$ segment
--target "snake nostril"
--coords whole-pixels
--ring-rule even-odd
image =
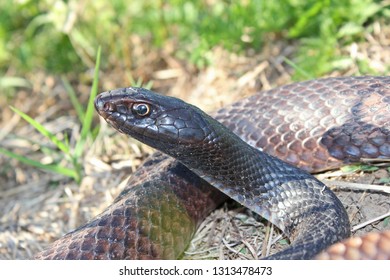
[[[112,103],[109,102],[105,102],[102,107],[103,110],[106,111],[112,111],[114,109]]]

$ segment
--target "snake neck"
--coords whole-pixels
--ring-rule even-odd
[[[274,224],[289,236],[290,240],[296,240],[299,246],[300,241],[308,237],[298,235],[306,227],[306,232],[319,226],[329,229],[324,243],[333,243],[349,236],[349,229],[336,229],[331,225],[324,225],[311,217],[318,217],[322,219],[320,215],[333,216],[349,225],[348,217],[343,206],[336,196],[322,183],[308,173],[250,146],[221,124],[211,118],[207,118],[208,128],[206,139],[202,143],[188,146],[184,150],[178,149],[174,151],[174,156],[191,170],[211,184],[238,202],[262,216]]]

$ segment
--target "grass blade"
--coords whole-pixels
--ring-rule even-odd
[[[32,88],[31,87],[31,85],[26,79],[18,77],[2,77],[4,78],[0,78],[0,88],[20,87]]]
[[[85,118],[84,112],[84,108],[83,107],[77,98],[76,94],[73,88],[64,75],[61,79],[68,94],[70,98],[72,104],[76,111],[80,121],[80,123],[83,123]]]
[[[44,136],[46,137],[62,151],[67,154],[69,154],[69,147],[60,140],[53,134],[46,129],[46,128],[26,114],[14,107],[10,106],[10,108],[24,119],[38,131]]]
[[[34,167],[37,167],[44,170],[53,172],[67,176],[72,178],[78,182],[79,182],[80,178],[80,177],[75,170],[64,167],[54,164],[43,164],[35,160],[19,155],[5,149],[1,148],[0,149],[0,153],[1,153],[7,156],[15,159],[25,164],[27,164]]]
[[[85,116],[84,120],[82,124],[82,127],[80,139],[77,143],[75,148],[74,157],[76,159],[80,157],[84,149],[84,145],[86,141],[87,137],[90,133],[90,132],[92,121],[94,114],[94,100],[97,94],[98,89],[99,73],[101,53],[101,48],[99,47],[97,52],[95,69],[94,72],[94,77],[92,86]]]
[[[302,68],[300,67],[295,63],[291,60],[286,57],[285,56],[284,61],[299,73],[304,77],[307,79],[313,79],[314,77]]]

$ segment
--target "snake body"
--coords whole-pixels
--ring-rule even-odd
[[[269,220],[286,233],[292,242],[289,248],[268,258],[274,259],[310,259],[327,247],[349,236],[350,232],[348,217],[341,203],[331,191],[307,172],[292,166],[296,165],[308,171],[314,171],[365,158],[390,158],[390,77],[346,77],[322,79],[288,85],[243,100],[217,112],[214,116],[220,123],[197,108],[180,100],[164,96],[139,88],[124,88],[100,94],[95,101],[96,110],[116,129],[162,151],[153,156],[130,178],[125,189],[108,209],[91,221],[53,243],[49,248],[37,255],[36,259],[169,259],[179,257],[187,245],[201,220],[225,198],[221,191]]]

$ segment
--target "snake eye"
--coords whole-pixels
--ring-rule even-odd
[[[137,115],[142,117],[147,116],[150,112],[150,105],[144,103],[140,103],[138,104],[134,104],[132,108],[133,112],[137,114]]]

